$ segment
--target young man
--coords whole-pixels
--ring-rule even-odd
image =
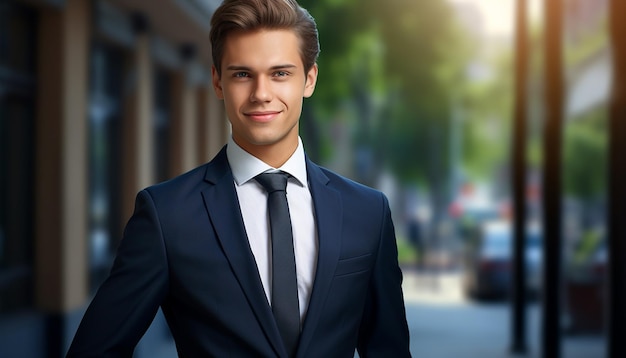
[[[212,18],[213,84],[218,97],[223,100],[233,133],[227,145],[211,162],[167,182],[143,190],[137,195],[136,209],[125,230],[110,277],[102,285],[85,314],[69,352],[69,357],[129,356],[161,306],[181,357],[353,357],[356,348],[361,357],[409,357],[409,338],[401,287],[402,275],[398,265],[394,230],[386,197],[381,193],[347,180],[307,160],[297,131],[304,97],[313,95],[318,69],[315,62],[319,51],[316,26],[312,17],[293,0],[225,0]],[[275,189],[265,189],[262,173],[287,178],[288,232],[276,233],[279,226],[272,218]],[[289,236],[287,255],[272,252],[283,235]],[[279,268],[272,266],[283,259],[289,255],[291,262]],[[292,287],[287,284],[277,283],[278,279],[287,277]]]

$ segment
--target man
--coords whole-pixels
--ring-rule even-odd
[[[175,340],[179,357],[353,357],[356,348],[361,357],[409,357],[409,338],[401,287],[402,275],[398,265],[394,230],[386,197],[381,193],[347,180],[307,160],[297,131],[303,98],[313,95],[318,69],[315,62],[319,51],[316,26],[312,17],[293,0],[225,0],[212,17],[213,85],[218,97],[223,100],[232,129],[230,141],[211,162],[167,182],[143,190],[138,194],[135,211],[128,223],[109,278],[104,282],[87,310],[68,353],[68,357],[129,356],[161,306]],[[272,204],[266,204],[274,189],[265,190],[261,174],[288,179],[286,190],[291,227],[287,234],[292,264],[277,268],[272,265],[284,259],[273,252],[276,238],[286,233],[275,233]],[[283,276],[292,277],[293,290],[286,290],[274,281]],[[293,313],[282,314],[283,306],[290,306]]]

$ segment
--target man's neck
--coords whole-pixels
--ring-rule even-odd
[[[271,145],[243,146],[237,142],[237,140],[233,138],[234,141],[244,150],[270,166],[274,168],[278,168],[285,164],[297,149],[298,145],[298,138],[296,137],[294,141]]]

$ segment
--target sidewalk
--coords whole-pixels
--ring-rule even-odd
[[[537,358],[541,357],[540,332],[540,305],[535,302],[528,307],[527,355],[514,355],[510,353],[510,307],[508,302],[477,303],[466,300],[461,292],[460,275],[456,273],[443,273],[431,275],[419,274],[413,270],[404,270],[404,291],[409,327],[411,335],[411,350],[414,357],[425,358],[501,358],[520,357]],[[562,342],[562,358],[606,358],[604,336],[568,336],[564,335]]]
[[[528,310],[528,342],[529,353],[525,355],[513,355],[509,353],[510,331],[510,308],[507,302],[500,302],[481,304],[467,301],[460,290],[460,276],[453,272],[430,275],[419,274],[414,270],[404,269],[404,293],[409,327],[411,335],[411,351],[414,357],[421,358],[540,358],[540,308],[538,304],[531,305]],[[606,358],[603,336],[563,336],[563,358]],[[159,340],[159,348],[152,346],[151,353],[138,355],[153,358],[167,358],[178,357],[172,340]]]

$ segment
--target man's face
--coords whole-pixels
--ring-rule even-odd
[[[317,74],[316,65],[305,75],[299,49],[299,38],[290,30],[261,30],[256,32],[236,32],[228,35],[225,44],[221,66],[222,72],[220,77],[213,66],[213,84],[218,98],[224,100],[226,112],[232,126],[232,133],[234,141],[245,150],[256,156],[269,150],[291,155],[298,144],[298,124],[302,108],[303,98],[313,95]]]

